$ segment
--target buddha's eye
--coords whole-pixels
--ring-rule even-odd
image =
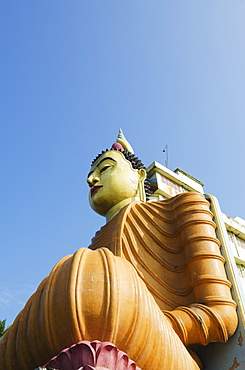
[[[111,167],[110,165],[106,165],[100,170],[100,174],[104,172],[106,170]]]

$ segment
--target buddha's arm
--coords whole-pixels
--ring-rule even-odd
[[[202,222],[196,222],[195,227],[195,233],[191,236],[185,251],[186,259],[186,264],[194,303],[186,307],[179,307],[172,311],[164,312],[170,321],[173,327],[185,345],[196,343],[200,343],[204,345],[214,341],[226,342],[236,329],[237,323],[236,304],[232,299],[230,290],[231,284],[227,279],[224,267],[225,260],[221,255],[219,249],[219,242],[216,237],[215,232],[215,224],[210,220],[206,219],[205,224]]]
[[[222,342],[226,342],[230,336],[234,333],[237,325],[237,317],[234,306],[230,303],[225,304],[209,305],[198,304],[193,304],[188,307],[180,307],[173,311],[166,311],[164,312],[170,321],[174,329],[182,341],[186,345],[198,343],[206,346],[208,343],[217,341]]]

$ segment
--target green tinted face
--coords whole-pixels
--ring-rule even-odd
[[[121,152],[112,150],[114,151],[108,151],[99,157],[97,161],[92,165],[87,181],[91,188],[89,194],[89,201],[93,210],[101,215],[105,216],[112,207],[122,201],[129,198],[138,196],[138,188],[140,177],[140,171],[133,169],[131,163],[125,159]]]

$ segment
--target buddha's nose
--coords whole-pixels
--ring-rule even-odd
[[[87,182],[90,187],[93,187],[100,179],[96,176],[92,176],[92,175],[88,177]]]

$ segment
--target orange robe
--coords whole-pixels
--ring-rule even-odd
[[[147,203],[133,203],[127,206],[97,233],[89,249],[81,248],[74,255],[63,258],[41,284],[19,315],[0,343],[0,369],[11,370],[18,368],[30,370],[46,362],[64,348],[83,340],[91,340],[110,341],[129,355],[142,370],[158,369],[195,370],[200,369],[190,355],[185,346],[195,343],[207,344],[211,341],[226,341],[236,328],[237,321],[234,303],[230,294],[230,284],[226,278],[223,264],[224,260],[219,251],[219,243],[215,236],[215,229],[208,203],[201,194],[185,193],[166,201]]]
[[[190,192],[178,195],[168,200],[144,203],[132,203],[126,207],[113,219],[98,232],[92,241],[91,249],[96,249],[100,247],[107,247],[116,255],[126,258],[133,266],[148,288],[158,305],[168,318],[181,339],[185,345],[194,344],[206,345],[211,342],[226,342],[234,332],[237,326],[236,303],[232,300],[230,290],[231,284],[227,279],[224,267],[225,260],[220,252],[220,243],[215,234],[216,224],[212,221],[213,215],[209,208],[209,202],[199,193]]]

